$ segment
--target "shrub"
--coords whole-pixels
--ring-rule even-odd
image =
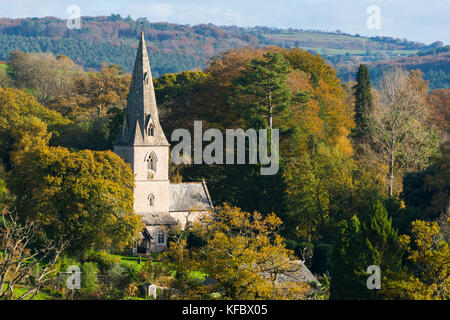
[[[128,278],[127,272],[124,266],[120,263],[115,263],[107,270],[108,283],[112,289],[118,290],[123,292],[126,287],[128,286],[130,282]]]
[[[97,275],[99,271],[96,263],[90,262],[86,262],[82,265],[81,270],[82,274],[81,279],[81,285],[84,292],[89,294],[95,291],[98,287],[98,279]]]
[[[142,270],[142,265],[139,265],[134,263],[122,261],[121,260],[120,265],[123,267],[125,274],[130,282],[138,282],[139,280],[139,275],[141,268]]]
[[[112,255],[104,251],[100,251],[90,250],[88,253],[86,260],[87,261],[93,262],[97,263],[101,273],[107,273],[107,272],[115,263],[119,263],[120,262],[120,258]]]

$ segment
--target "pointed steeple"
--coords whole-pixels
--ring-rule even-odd
[[[151,71],[143,32],[141,32],[141,38],[139,44],[134,67],[132,77],[127,103],[126,114],[122,129],[116,139],[115,144],[118,145],[169,145],[169,144],[160,125]]]

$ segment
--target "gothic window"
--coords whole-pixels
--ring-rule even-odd
[[[144,81],[147,86],[149,83],[149,79],[148,74],[146,71],[144,74]]]
[[[158,233],[158,237],[157,239],[158,245],[164,245],[166,243],[166,239],[164,231],[160,230]]]
[[[153,207],[154,205],[154,199],[155,199],[153,194],[150,194],[148,197],[150,207]]]
[[[148,136],[154,136],[154,127],[153,123],[150,123],[148,127],[148,133],[147,131]]]
[[[147,161],[147,169],[150,170],[156,171],[156,165],[157,161],[156,154],[154,152],[150,152],[152,153],[147,157],[146,163]]]

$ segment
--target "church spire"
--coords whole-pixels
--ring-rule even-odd
[[[123,145],[168,145],[168,142],[160,125],[151,71],[143,32],[141,32],[141,37],[138,48],[129,92],[127,102],[126,114],[122,128],[116,140],[116,144]]]

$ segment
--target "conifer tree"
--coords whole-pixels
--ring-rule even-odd
[[[401,269],[402,248],[399,245],[397,231],[392,226],[392,219],[389,218],[387,210],[381,202],[377,201],[372,207],[366,220],[362,223],[361,230],[361,240],[362,264],[359,273],[363,279],[367,279],[366,269],[370,265],[376,265],[380,267],[381,273],[381,284],[386,281],[392,273],[397,272]],[[376,290],[367,290],[365,297],[369,299],[382,299],[380,291]]]
[[[366,221],[363,222],[361,229],[364,239],[365,252],[367,262],[378,265],[385,270],[395,270],[399,268],[401,263],[400,257],[401,255],[401,248],[397,245],[398,241],[397,231],[392,226],[392,219],[388,217],[388,213],[383,204],[378,200],[372,207]]]
[[[246,69],[243,70],[240,77],[234,79],[233,83],[236,87],[238,103],[242,105],[244,114],[249,121],[260,125],[272,129],[272,117],[286,109],[291,100],[291,93],[287,81],[287,74],[291,71],[289,64],[281,54],[268,52],[264,54],[262,59],[253,59]]]
[[[370,141],[371,126],[372,126],[371,116],[373,109],[373,104],[372,100],[371,87],[370,74],[368,68],[365,64],[361,64],[358,69],[357,76],[357,83],[354,88],[355,102],[355,112],[354,117],[355,123],[355,127],[353,130],[353,135],[355,142],[360,143],[369,143]]]
[[[330,299],[336,300],[351,299],[360,299],[363,294],[364,288],[358,273],[361,257],[360,239],[361,227],[360,221],[356,215],[348,221],[343,220],[340,224],[339,234],[333,249],[333,262],[331,270]]]
[[[348,222],[344,221],[341,226],[340,232],[333,251],[334,258],[334,262],[332,270],[330,294],[332,299],[381,299],[382,295],[381,291],[374,289],[371,290],[367,288],[367,280],[370,275],[366,273],[367,268],[372,265],[380,266],[381,274],[381,286],[387,280],[387,276],[400,270],[402,253],[401,249],[398,243],[397,231],[393,228],[387,211],[381,202],[377,201],[372,207],[367,216],[362,222],[355,216]]]

